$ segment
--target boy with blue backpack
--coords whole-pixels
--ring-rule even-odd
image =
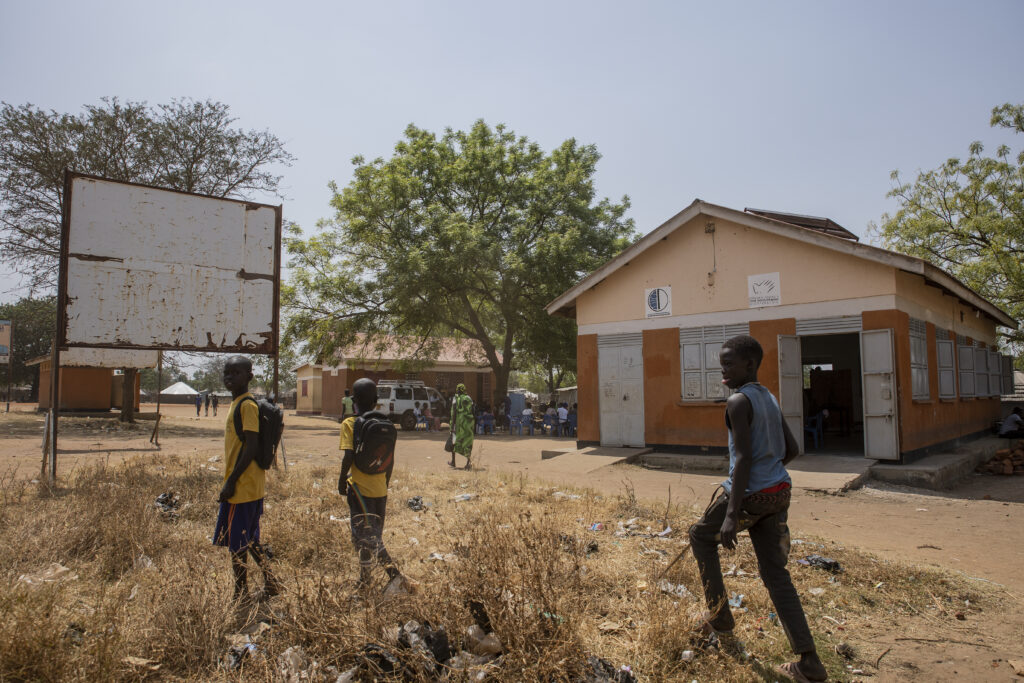
[[[224,386],[232,393],[233,400],[227,412],[225,432],[224,482],[219,495],[220,507],[212,543],[229,548],[234,579],[234,598],[243,605],[248,602],[247,571],[247,555],[251,557],[263,572],[264,586],[262,597],[271,597],[280,593],[280,586],[271,573],[267,554],[260,542],[260,523],[265,492],[265,471],[272,465],[283,426],[283,414],[280,408],[267,401],[257,402],[248,391],[248,385],[253,377],[251,361],[241,356],[233,356],[226,361],[223,373]]]
[[[377,400],[377,389],[375,383],[366,377],[354,382],[352,390],[356,413],[342,421],[339,445],[343,455],[338,484],[338,492],[346,497],[350,510],[350,524],[353,544],[358,552],[360,570],[357,588],[362,591],[369,587],[374,564],[383,566],[389,580],[388,586],[397,585],[407,589],[411,586],[398,570],[383,543],[382,537],[386,511],[388,488],[394,465],[394,451],[397,434],[395,427],[387,415],[373,410]]]

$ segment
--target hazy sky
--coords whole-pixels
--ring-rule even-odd
[[[550,149],[568,137],[596,145],[603,156],[596,175],[599,193],[616,199],[628,193],[638,229],[645,234],[698,197],[734,208],[755,207],[827,216],[858,234],[895,205],[886,197],[893,168],[910,174],[966,152],[969,141],[1024,143],[988,129],[990,109],[999,103],[1024,101],[1024,2],[997,2],[528,2],[505,3],[467,2],[20,2],[0,0],[0,100],[72,113],[106,95],[158,104],[182,96],[226,101],[244,128],[270,128],[298,159],[284,174],[285,216],[310,230],[318,219],[330,215],[328,181],[349,182],[353,155],[387,156],[409,122],[439,132],[448,127],[467,129],[477,118],[503,123]],[[0,265],[0,301],[19,295],[9,266]]]

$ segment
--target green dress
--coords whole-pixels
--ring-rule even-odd
[[[452,418],[455,437],[454,452],[469,458],[471,454],[474,437],[474,431],[473,400],[466,394],[458,394],[453,401],[452,408]]]

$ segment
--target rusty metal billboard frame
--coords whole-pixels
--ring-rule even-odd
[[[56,330],[51,363],[51,403],[44,448],[43,471],[47,470],[47,454],[49,458],[49,481],[54,484],[56,478],[58,422],[60,400],[60,351],[73,347],[152,350],[176,350],[267,355],[274,355],[274,399],[279,400],[280,276],[283,207],[229,198],[218,197],[140,183],[127,182],[66,170],[64,180],[64,193],[62,205],[61,239],[59,259]],[[67,335],[68,276],[69,244],[73,183],[77,177],[110,183],[245,205],[247,207],[270,208],[275,214],[274,239],[271,337],[269,344],[258,347],[229,344],[218,346],[212,343],[206,347],[174,345],[165,343],[148,345],[126,344],[93,344],[68,342]],[[265,275],[246,273],[243,267],[236,275],[242,279],[266,279]]]
[[[282,226],[282,207],[235,199],[218,197],[143,184],[118,181],[92,175],[66,171],[65,175],[60,257],[59,262],[57,343],[63,349],[70,345],[97,348],[117,348],[147,350],[174,350],[208,352],[276,355],[278,351],[280,314],[279,310]],[[165,343],[142,344],[133,342],[103,343],[68,342],[68,274],[70,258],[71,213],[73,197],[73,180],[80,178],[109,184],[140,188],[154,191],[241,205],[247,208],[269,209],[275,213],[274,237],[273,274],[246,273],[243,267],[235,276],[243,280],[272,279],[272,319],[269,332],[271,337],[266,343],[257,345],[241,343],[216,344],[211,340],[208,345]],[[103,256],[89,255],[76,255],[80,260],[94,261],[107,260]]]

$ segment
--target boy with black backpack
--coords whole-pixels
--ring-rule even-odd
[[[389,585],[410,586],[398,570],[383,543],[382,536],[386,510],[388,488],[394,465],[394,450],[397,434],[394,425],[386,414],[373,411],[377,399],[377,387],[371,379],[363,378],[354,383],[352,390],[356,414],[343,420],[340,431],[340,449],[344,452],[338,484],[339,494],[346,496],[350,510],[350,522],[353,544],[358,552],[360,570],[357,588],[362,591],[369,587],[372,568],[375,563],[383,566],[389,579]]]
[[[225,434],[224,483],[219,495],[220,507],[212,543],[229,548],[234,579],[234,596],[244,608],[249,600],[247,581],[247,554],[263,570],[264,586],[262,597],[272,597],[280,592],[280,586],[271,573],[266,552],[260,542],[260,525],[265,487],[265,470],[271,466],[283,423],[283,415],[278,407],[266,401],[256,402],[247,389],[253,376],[251,362],[242,356],[233,356],[226,361],[223,373],[224,385],[232,394],[233,399],[227,412]]]

